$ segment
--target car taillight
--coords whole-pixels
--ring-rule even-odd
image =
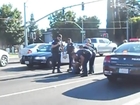
[[[110,56],[106,56],[104,60],[105,63],[110,63],[111,59],[111,57]]]
[[[27,53],[28,54],[32,53],[31,49],[30,51],[29,49]]]

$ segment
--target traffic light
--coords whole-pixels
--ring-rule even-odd
[[[62,8],[62,14],[65,15],[65,8]]]
[[[84,2],[82,2],[82,11],[84,11]]]

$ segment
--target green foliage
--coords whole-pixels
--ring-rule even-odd
[[[140,10],[140,2],[139,4],[138,0],[116,0],[116,4],[122,4],[118,7],[107,5],[111,7],[108,7],[108,11],[109,11],[107,19],[107,28],[115,28],[112,30],[108,30],[109,35],[114,37],[111,38],[115,39],[116,42],[121,43],[122,41],[122,40],[126,39],[126,29],[123,28],[126,28],[127,12],[128,10],[128,18],[130,19],[129,36],[133,37],[137,36],[134,34],[136,34],[136,30],[138,27],[138,25],[136,23],[138,22],[139,18],[137,18],[139,15],[139,11],[137,10]],[[110,1],[112,0],[108,0]],[[133,26],[133,30],[132,28]],[[121,29],[118,29],[119,28]]]
[[[50,22],[50,28],[54,29],[53,30],[53,37],[55,38],[58,33],[61,33],[63,35],[63,39],[66,40],[68,39],[66,38],[72,38],[72,40],[76,42],[80,42],[81,40],[81,32],[80,34],[81,29],[77,26],[78,24],[81,28],[82,26],[82,22],[81,20],[83,19],[83,26],[85,27],[83,27],[86,32],[86,36],[89,37],[94,37],[95,34],[96,36],[97,30],[94,30],[94,28],[98,29],[100,22],[100,21],[96,16],[90,17],[84,16],[82,19],[80,16],[77,20],[76,17],[76,13],[75,13],[72,11],[68,11],[64,14],[60,11],[61,12],[57,12],[53,14],[48,18]]]
[[[30,24],[31,26],[29,27],[29,31],[30,35],[32,32],[36,32],[36,31],[38,28],[38,26],[32,23],[36,22],[35,21],[34,16],[32,13],[30,19]],[[33,24],[33,25],[32,26],[32,24]]]
[[[13,8],[11,4],[4,4],[0,9],[0,42],[1,40],[2,44],[13,45],[18,44],[22,42],[23,34],[23,27],[21,26],[22,22],[21,12],[16,8]]]

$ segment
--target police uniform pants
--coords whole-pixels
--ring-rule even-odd
[[[69,69],[71,69],[73,61],[72,54],[68,54],[69,56]]]
[[[57,70],[59,71],[60,70],[61,60],[61,53],[56,53],[52,54],[52,62],[53,70],[55,70],[56,62],[57,64]]]
[[[93,53],[90,59],[89,64],[89,73],[94,73],[94,64],[95,58],[96,56],[94,52]]]
[[[83,75],[88,75],[87,70],[87,64],[89,61],[91,57],[91,54],[89,53],[87,53],[84,58],[84,61],[82,66],[83,70]]]

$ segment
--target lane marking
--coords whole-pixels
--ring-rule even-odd
[[[54,88],[58,87],[72,84],[86,81],[90,80],[95,79],[95,76],[94,78],[92,77],[93,78],[84,77],[84,79],[82,79],[75,81],[63,83],[55,85],[45,87],[37,88],[29,90],[22,91],[8,94],[0,95],[0,98],[3,98],[12,96],[24,94],[38,91],[47,89]],[[96,78],[97,78],[100,77],[100,80],[106,77],[97,76]]]
[[[43,73],[52,73],[47,71],[50,71],[48,70],[46,71],[28,71],[20,73],[17,73],[9,75],[4,75],[0,76],[1,79],[11,77],[23,76],[27,75],[31,75]],[[97,66],[102,65],[102,63],[97,63],[99,64],[94,64]],[[63,72],[63,69],[62,70]]]
[[[140,103],[140,98],[138,98],[121,105],[137,105],[138,103]],[[139,105],[140,105],[140,104]]]

